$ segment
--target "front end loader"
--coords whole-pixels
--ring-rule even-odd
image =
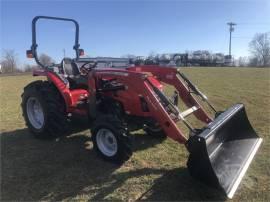
[[[184,144],[190,153],[187,163],[188,170],[193,177],[211,186],[217,187],[224,191],[228,198],[232,198],[245,173],[262,142],[250,124],[243,104],[236,104],[224,111],[217,111],[208,99],[179,69],[172,67],[164,67],[156,65],[127,65],[123,68],[111,67],[99,67],[99,63],[114,63],[117,59],[80,58],[84,51],[79,48],[79,25],[75,20],[71,19],[42,16],[38,16],[33,19],[32,26],[32,42],[31,50],[27,51],[27,56],[35,59],[42,69],[34,71],[33,76],[46,76],[48,81],[36,81],[25,87],[22,97],[22,106],[24,118],[29,129],[36,137],[42,138],[65,134],[69,125],[69,118],[75,115],[87,116],[89,120],[89,127],[91,131],[94,148],[101,157],[112,162],[123,163],[132,156],[132,148],[130,131],[141,129],[145,130],[150,135],[163,138],[167,136],[179,143]],[[74,49],[76,53],[76,59],[65,58],[60,64],[54,64],[50,66],[46,66],[39,61],[37,52],[36,33],[36,24],[39,19],[60,20],[73,22],[76,28]],[[204,125],[195,127],[187,119],[193,114]],[[164,94],[164,85],[172,86],[175,90],[171,98]],[[185,110],[179,110],[178,103],[179,97],[188,108]],[[203,101],[214,113],[214,117],[209,116],[204,108]],[[180,121],[189,129],[189,134],[185,134],[179,125]]]

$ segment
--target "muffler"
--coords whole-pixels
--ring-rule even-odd
[[[221,114],[212,122],[198,134],[190,137],[186,144],[188,151],[189,149],[190,155],[187,164],[191,176],[209,185],[222,189],[226,194],[228,198],[232,198],[251,162],[261,144],[262,140],[256,133],[252,127],[247,117],[244,106],[243,104],[236,104]]]

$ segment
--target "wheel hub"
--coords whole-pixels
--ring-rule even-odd
[[[110,130],[103,128],[99,130],[97,133],[96,138],[97,145],[100,151],[105,155],[109,157],[110,157],[116,154],[118,145],[117,146],[117,141],[115,136],[114,135]]]
[[[28,119],[32,126],[36,129],[41,129],[43,127],[44,123],[44,113],[41,105],[38,99],[34,97],[29,97],[26,104],[26,108]]]

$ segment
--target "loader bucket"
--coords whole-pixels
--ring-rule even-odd
[[[257,151],[262,141],[262,139],[258,137],[251,125],[247,117],[244,106],[243,104],[236,104],[221,114],[200,133],[191,137],[188,141],[186,145],[190,153],[190,154],[187,164],[189,171],[192,176],[209,185],[220,188],[225,192],[228,198],[232,198],[246,171]]]

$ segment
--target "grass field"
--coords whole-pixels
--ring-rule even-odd
[[[89,200],[117,200],[132,201],[136,200],[167,201],[192,201],[209,200],[222,201],[227,200],[214,189],[209,188],[194,180],[190,177],[186,168],[186,162],[188,154],[184,146],[176,143],[169,139],[163,141],[151,138],[140,131],[134,134],[134,153],[131,159],[119,168],[98,158],[92,148],[92,144],[89,140],[89,130],[83,130],[75,132],[70,136],[48,141],[34,139],[25,127],[20,107],[22,89],[28,83],[37,78],[25,75],[17,76],[0,77],[1,99],[0,98],[1,130],[1,201],[68,200],[76,199]],[[244,178],[232,201],[270,201],[270,73],[270,69],[244,68],[187,68],[183,70],[191,80],[199,86],[202,91],[206,93],[215,106],[222,110],[238,102],[244,103],[250,120],[259,135],[264,138],[263,143]],[[84,128],[82,125],[76,128]]]

